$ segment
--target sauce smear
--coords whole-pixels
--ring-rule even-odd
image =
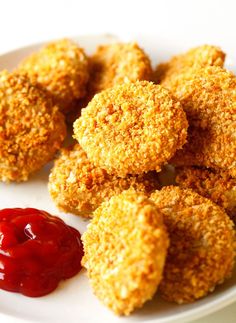
[[[62,220],[43,211],[32,208],[20,209],[22,208],[14,208],[0,210],[0,288],[6,290],[14,292],[18,292],[31,297],[36,297],[46,295],[56,288],[60,280],[70,278],[79,272],[81,268],[81,261],[83,254],[83,250],[80,233],[75,229],[65,224]]]

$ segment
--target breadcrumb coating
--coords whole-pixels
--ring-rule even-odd
[[[236,138],[235,134],[236,122],[236,77],[231,73],[219,67],[207,67],[178,76],[179,81],[177,87],[172,89],[174,93],[180,101],[186,113],[189,122],[188,141],[183,147],[182,152],[177,152],[172,161],[176,166],[203,166],[213,168],[217,168],[228,172],[234,177],[236,177]]]
[[[225,209],[226,213],[230,216],[232,220],[236,223],[236,179],[232,178],[227,172],[218,172],[214,170],[210,169],[204,169],[193,167],[180,167],[176,169],[177,176],[176,177],[176,183],[182,187],[192,189],[201,195],[212,200],[214,202]]]
[[[191,49],[185,53],[175,56],[168,62],[159,64],[156,68],[154,74],[154,78],[155,82],[160,83],[165,87],[171,89],[173,85],[172,82],[174,77],[184,72],[190,68],[198,68],[210,66],[218,66],[223,67],[225,58],[225,53],[218,47],[213,46],[209,45],[205,45],[197,47]]]
[[[3,70],[0,74],[0,181],[26,181],[31,173],[39,169],[53,158],[54,154],[61,146],[66,134],[66,127],[64,117],[58,110],[57,106],[53,105],[52,101],[45,92],[36,86],[31,84],[26,76],[15,73],[9,73]]]
[[[89,67],[90,75],[87,88],[87,95],[82,99],[78,101],[77,106],[74,110],[75,112],[69,114],[68,122],[74,122],[80,115],[81,109],[87,106],[94,96],[97,93],[114,86],[120,84],[130,81],[130,82],[134,82],[138,80],[150,80],[152,75],[152,69],[150,60],[146,53],[135,43],[114,43],[105,45],[99,46],[94,54],[89,59]]]
[[[88,66],[88,59],[83,49],[77,46],[77,44],[68,39],[64,39],[50,43],[37,52],[28,57],[19,65],[18,70],[27,74],[33,83],[37,83],[47,90],[52,96],[54,103],[58,105],[63,113],[67,113],[74,109],[76,103],[75,100],[84,97],[86,93],[86,85],[89,77]]]
[[[168,301],[175,302],[180,304],[185,303],[192,302],[204,296],[213,291],[216,285],[223,283],[225,279],[231,276],[234,264],[235,250],[235,233],[233,223],[224,211],[224,210],[206,198],[203,197],[190,189],[183,189],[179,187],[169,186],[153,193],[151,198],[162,213],[170,238],[170,243],[162,281],[159,289],[163,298]]]
[[[161,279],[167,251],[169,243],[168,236],[163,221],[161,212],[157,209],[153,203],[144,196],[135,192],[134,190],[129,190],[111,198],[109,202],[105,202],[94,212],[94,217],[82,237],[85,255],[82,260],[83,265],[87,268],[91,285],[96,296],[107,306],[119,315],[123,314],[128,315],[136,308],[142,307],[145,302],[153,297]]]
[[[60,156],[56,161],[49,178],[49,191],[54,201],[59,208],[65,212],[69,212],[87,217],[91,217],[93,212],[102,202],[107,201],[114,195],[116,195],[131,187],[147,195],[159,188],[159,183],[155,172],[151,172],[146,174],[135,176],[128,176],[125,178],[119,178],[113,175],[108,175],[107,172],[99,167],[94,166],[88,159],[85,152],[82,149],[78,143],[73,147],[63,149]]]
[[[99,166],[106,170],[108,174],[115,174],[120,177],[124,177],[128,174],[141,174],[153,170],[160,171],[162,166],[173,156],[177,149],[180,149],[186,141],[188,123],[184,112],[179,102],[165,89],[160,86],[147,81],[136,81],[138,82],[122,84],[104,91],[96,95],[85,109],[82,109],[81,117],[74,122],[74,136],[78,141],[87,154],[89,159],[97,166]]]
[[[94,94],[106,89],[125,82],[129,81],[134,82],[138,80],[150,80],[152,72],[151,63],[149,58],[145,52],[135,43],[115,43],[113,44],[104,45],[98,47],[96,52],[90,59],[90,71],[91,75],[89,83],[89,90]]]

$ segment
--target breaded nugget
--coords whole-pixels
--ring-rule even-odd
[[[213,46],[209,45],[205,45],[197,47],[191,49],[185,53],[175,56],[168,62],[159,64],[156,69],[154,73],[154,78],[155,82],[160,83],[164,86],[170,89],[172,88],[172,78],[184,72],[190,68],[199,68],[209,66],[218,66],[223,67],[225,58],[225,53],[218,47]]]
[[[4,71],[0,73],[0,181],[24,181],[28,179],[29,174],[39,169],[45,164],[52,159],[55,153],[61,146],[66,134],[66,127],[64,117],[59,111],[57,107],[53,105],[51,98],[41,89],[31,84],[26,76],[20,74]]]
[[[218,172],[214,170],[210,169],[204,169],[193,167],[180,167],[176,169],[177,176],[176,177],[176,183],[182,187],[192,189],[201,195],[210,199],[217,204],[225,209],[226,213],[230,216],[232,220],[236,223],[236,179],[232,178],[227,172]]]
[[[208,67],[180,76],[178,84],[174,90],[174,93],[181,102],[186,113],[189,122],[188,141],[183,147],[181,151],[177,152],[172,161],[176,166],[202,166],[220,169],[229,172],[234,178],[236,175],[236,138],[235,134],[236,124],[236,77],[231,73],[219,67]]]
[[[86,107],[90,101],[91,101],[95,94],[114,86],[129,81],[134,82],[138,80],[150,80],[152,73],[151,63],[149,58],[145,52],[135,43],[115,43],[99,46],[94,54],[89,59],[89,64],[90,76],[87,89],[87,95],[82,99],[78,101],[77,106],[72,113],[69,114],[68,119],[68,123],[74,122],[80,115],[81,108]]]
[[[182,189],[179,187],[169,186],[153,193],[150,197],[163,214],[163,218],[170,236],[170,245],[164,270],[163,279],[160,285],[160,290],[161,294],[165,300],[181,304],[191,302],[204,296],[213,291],[216,285],[223,283],[225,279],[231,276],[234,264],[235,250],[235,236],[233,223],[224,211],[224,210],[206,198],[189,189]]]
[[[44,88],[51,94],[55,104],[58,105],[63,113],[67,113],[75,108],[76,100],[86,95],[86,85],[89,77],[88,68],[88,59],[83,49],[78,47],[76,43],[68,39],[63,39],[49,44],[44,47],[38,52],[33,54],[25,59],[20,65],[18,69],[19,71],[27,73],[32,82],[40,84]]]
[[[74,131],[75,137],[86,152],[89,158],[94,164],[103,168],[110,174],[116,174],[117,176],[124,177],[128,174],[139,174],[153,170],[160,171],[161,167],[172,157],[177,149],[180,149],[186,140],[188,123],[184,112],[179,102],[165,89],[160,86],[147,81],[136,81],[138,82],[122,84],[104,91],[96,95],[86,108],[82,110],[81,117],[74,124]]]
[[[118,84],[121,84],[128,81],[134,82],[138,80],[149,80],[152,74],[152,70],[150,60],[145,52],[135,43],[116,43],[101,46],[100,45],[94,55],[90,59],[90,71],[91,75],[89,83],[89,91],[94,94]]]
[[[114,195],[116,195],[131,187],[147,195],[159,188],[157,177],[155,172],[151,172],[147,174],[135,176],[128,176],[125,178],[119,178],[113,175],[108,175],[107,172],[99,167],[94,166],[88,159],[85,152],[82,149],[78,143],[73,147],[67,148],[62,150],[61,155],[56,161],[49,178],[49,191],[53,199],[58,207],[65,212],[69,212],[87,217],[91,217],[94,210],[103,202],[108,200]]]
[[[94,293],[104,304],[110,308],[117,314],[123,314],[128,315],[136,308],[142,307],[145,302],[153,297],[161,279],[167,251],[169,243],[167,232],[163,222],[162,215],[152,202],[143,195],[137,193],[133,190],[129,190],[111,198],[109,202],[105,202],[94,212],[94,217],[82,237],[85,255],[82,260],[82,264],[87,268],[90,280]]]

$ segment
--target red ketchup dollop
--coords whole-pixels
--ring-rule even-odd
[[[80,237],[80,233],[75,229],[65,224],[62,220],[43,211],[32,208],[20,209],[22,208],[11,208],[0,210],[0,288],[5,290],[22,293],[27,296],[34,297],[42,296],[51,292],[56,288],[60,280],[70,278],[79,272],[81,268],[81,261],[83,254],[83,249]]]

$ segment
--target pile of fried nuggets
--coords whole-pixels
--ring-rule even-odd
[[[165,300],[181,304],[194,301],[206,295],[232,275],[235,252],[236,190],[236,77],[223,67],[225,55],[219,48],[206,45],[195,48],[160,65],[153,72],[148,55],[135,43],[119,43],[100,46],[91,58],[72,41],[65,39],[50,44],[21,62],[17,69],[11,73],[4,71],[0,73],[0,180],[5,181],[25,181],[31,173],[39,169],[54,157],[66,135],[66,122],[74,119],[74,138],[79,142],[61,150],[49,177],[49,192],[60,210],[92,218],[87,230],[83,235],[84,252],[83,265],[87,268],[93,291],[101,301],[116,313],[127,315],[153,297],[157,290]],[[168,186],[161,188],[158,174],[168,162],[176,167],[176,186]]]

